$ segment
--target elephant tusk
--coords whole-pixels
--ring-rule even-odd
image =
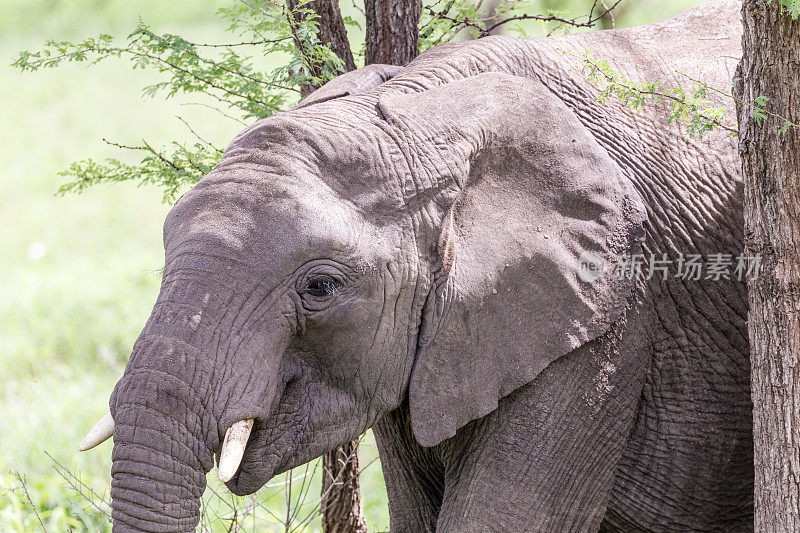
[[[239,467],[254,423],[254,419],[246,419],[233,424],[226,432],[221,452],[219,456],[218,469],[219,479],[224,483],[232,479]]]
[[[80,443],[78,447],[79,451],[86,451],[100,444],[112,436],[114,432],[114,422],[110,413],[106,413],[87,434]]]

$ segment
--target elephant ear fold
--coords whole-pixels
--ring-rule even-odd
[[[297,109],[341,97],[362,93],[372,89],[391,79],[402,71],[403,67],[381,64],[372,64],[341,75],[328,82],[308,96],[296,106]]]
[[[641,252],[645,206],[616,163],[562,101],[538,81],[499,73],[485,73],[415,94],[385,94],[378,106],[386,121],[423,145],[413,148],[416,154],[437,154],[411,168],[421,182],[430,181],[431,169],[440,169],[437,179],[450,181],[423,190],[407,204],[423,213],[416,220],[434,220],[426,230],[433,283],[425,308],[409,390],[412,429],[419,444],[430,447],[452,436],[462,426],[495,410],[500,399],[533,380],[553,361],[603,334],[622,314],[634,292],[635,280],[621,278],[605,266],[614,264],[620,256]],[[431,200],[432,191],[442,191]],[[429,216],[439,208],[439,216]]]

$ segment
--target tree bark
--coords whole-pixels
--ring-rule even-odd
[[[795,127],[783,134],[779,133],[784,121],[773,117],[758,123],[753,116],[751,106],[738,103],[739,144],[745,183],[745,248],[747,256],[760,256],[762,267],[758,278],[749,281],[749,334],[751,347],[752,397],[754,406],[755,530],[761,532],[800,531],[800,260],[800,138]],[[767,111],[800,123],[800,23],[781,10],[778,1],[744,0],[742,8],[743,24],[743,56],[739,68],[741,87],[736,90],[743,101],[751,103],[759,96],[768,97]]]
[[[418,55],[418,29],[422,6],[421,0],[365,0],[366,32],[365,66],[377,63],[404,66]],[[357,441],[352,442],[323,455],[323,480],[321,490],[322,529],[326,533],[367,533],[361,502]],[[344,26],[336,0],[317,0],[309,4],[320,17],[320,38],[325,42],[330,42],[333,51],[344,61],[348,71],[353,70],[355,66]]]
[[[354,441],[325,454],[323,458],[322,501],[322,528],[325,533],[367,533],[361,502],[359,479],[359,466],[357,450],[358,441]]]
[[[402,66],[407,64],[418,55],[418,43],[419,23],[422,6],[421,0],[365,0],[366,30],[366,42],[365,65],[378,63]]]
[[[359,482],[359,469],[357,451],[357,440],[347,444],[323,455],[322,460],[323,477],[320,508],[322,516],[322,528],[325,533],[367,533],[361,502]],[[333,52],[342,60],[346,73],[356,69],[346,29],[337,0],[313,0],[306,5],[318,15],[318,37],[322,43],[328,44]],[[300,90],[307,96],[318,88],[309,84],[303,84]],[[297,9],[297,0],[288,0],[287,7],[291,10]],[[300,43],[295,38],[295,45]]]
[[[344,69],[341,73],[350,72],[356,68],[346,29],[337,0],[314,0],[303,6],[315,12],[317,16],[318,30],[318,37],[322,43],[328,44],[333,52],[342,60]],[[319,87],[308,83],[300,84],[300,89],[303,95],[307,96]],[[298,6],[298,0],[287,0],[287,8],[293,12]],[[298,49],[303,50],[303,46],[295,30],[293,28],[294,42]],[[310,65],[312,76],[319,77],[321,73],[314,65]],[[302,17],[306,13],[301,13],[294,16]],[[293,24],[291,15],[288,23]]]
[[[332,50],[344,63],[345,72],[349,72],[356,69],[354,58],[350,46],[345,25],[340,10],[337,0],[314,0],[307,5],[319,16],[319,32],[318,36],[321,42],[329,44]]]

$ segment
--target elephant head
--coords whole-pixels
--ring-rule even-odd
[[[113,515],[116,530],[184,531],[196,526],[205,477],[218,453],[229,489],[236,494],[253,493],[271,478],[359,435],[385,414],[409,399],[413,430],[420,445],[432,446],[452,436],[459,427],[494,410],[500,398],[535,378],[549,363],[605,332],[626,307],[632,282],[609,275],[580,277],[579,260],[586,256],[604,260],[635,251],[641,238],[642,203],[617,166],[575,115],[539,81],[488,72],[419,92],[400,76],[364,93],[330,98],[257,122],[234,139],[218,166],[173,206],[164,225],[165,269],[160,295],[109,403],[114,426],[112,482]]]

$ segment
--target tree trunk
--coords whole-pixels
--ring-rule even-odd
[[[418,43],[419,23],[422,6],[421,0],[365,0],[366,30],[366,46],[365,65],[378,63],[402,66],[407,64],[418,55]]]
[[[418,55],[418,28],[422,5],[421,0],[365,0],[366,30],[365,65],[377,63],[404,66]],[[357,441],[352,442],[323,455],[323,481],[321,491],[322,528],[325,533],[367,533],[361,503]],[[315,0],[308,5],[319,15],[321,40],[330,44],[333,51],[344,61],[347,71],[353,70],[355,66],[337,0]]]
[[[350,46],[345,25],[341,14],[337,0],[314,0],[307,5],[319,16],[319,31],[318,36],[321,42],[329,44],[333,52],[343,61],[346,73],[356,69],[354,58]]]
[[[357,440],[347,444],[323,455],[322,460],[323,477],[320,508],[322,515],[322,528],[325,533],[367,533],[361,504],[357,450]],[[305,5],[318,15],[318,37],[322,43],[328,44],[333,52],[342,60],[346,73],[356,69],[346,29],[337,0],[314,0]],[[303,94],[308,95],[318,88],[307,84],[300,87]],[[292,10],[297,9],[298,0],[289,0],[287,6]]]
[[[421,0],[365,0],[366,30],[366,65],[377,63],[403,66],[418,55],[418,28],[422,5]],[[325,533],[367,533],[362,509],[359,482],[359,469],[356,440],[345,445],[323,455],[323,479],[321,493],[322,528]],[[331,49],[343,61],[346,72],[355,70],[355,63],[337,0],[314,0],[307,5],[318,15],[320,41],[330,45]],[[300,89],[306,94],[310,94],[317,87],[305,86]],[[294,10],[298,0],[289,0],[289,7]]]
[[[318,37],[322,43],[328,44],[333,52],[342,60],[344,69],[341,73],[350,72],[356,68],[346,29],[337,0],[313,0],[302,7],[313,10],[317,16],[318,30]],[[299,86],[302,94],[307,96],[319,87],[308,83],[304,83]],[[302,52],[303,46],[297,33],[293,28],[294,43]],[[287,6],[290,11],[296,10],[298,6],[298,0],[287,0]],[[312,76],[319,77],[321,73],[319,68],[311,64]],[[302,17],[306,14],[302,12],[293,17]],[[294,24],[292,16],[289,20],[290,26]]]
[[[761,258],[761,272],[755,280],[749,280],[749,332],[751,352],[755,466],[755,530],[761,532],[800,531],[800,260],[800,139],[795,128],[783,134],[779,132],[784,122],[771,116],[759,124],[752,115],[752,106],[738,103],[740,153],[745,183],[745,217],[746,255]],[[752,103],[759,96],[768,97],[767,111],[800,123],[800,23],[781,10],[778,1],[744,0],[742,10],[744,30],[742,59],[739,70],[742,80],[739,95],[746,102]]]
[[[322,502],[322,529],[327,533],[366,533],[367,531],[362,509],[359,482],[359,467],[357,451],[358,442],[354,441],[327,453],[323,457]]]

